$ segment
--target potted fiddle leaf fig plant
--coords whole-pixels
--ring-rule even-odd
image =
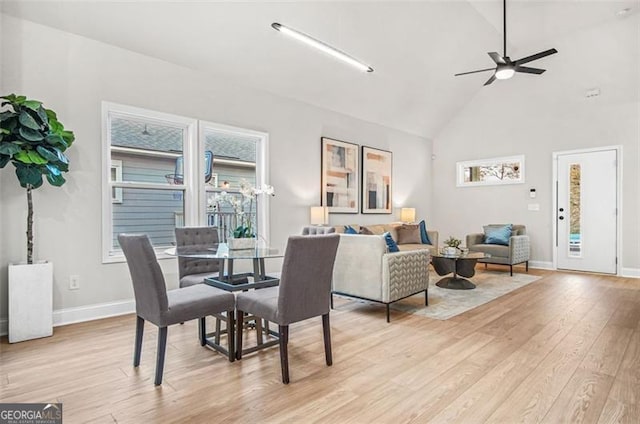
[[[20,186],[25,189],[27,197],[27,257],[26,264],[9,264],[9,341],[14,342],[52,335],[52,293],[53,267],[50,262],[33,263],[33,203],[32,190],[42,187],[45,178],[50,185],[58,187],[66,183],[63,174],[69,170],[69,160],[64,153],[72,144],[75,138],[73,132],[65,129],[54,111],[44,108],[41,102],[22,96],[11,94],[0,97],[0,169],[12,164]]]

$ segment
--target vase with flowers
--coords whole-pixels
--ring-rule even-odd
[[[231,232],[227,237],[227,242],[229,249],[234,250],[255,248],[258,235],[258,221],[257,217],[258,201],[259,196],[264,195],[274,196],[274,190],[273,186],[264,184],[259,187],[255,187],[247,181],[243,179],[240,183],[240,189],[241,199],[224,191],[214,197],[214,202],[230,205],[233,209],[235,216],[235,224]]]
[[[460,239],[457,239],[452,236],[451,236],[446,240],[444,242],[445,246],[443,249],[443,253],[446,255],[454,255],[458,253],[459,253],[459,247],[462,242]]]

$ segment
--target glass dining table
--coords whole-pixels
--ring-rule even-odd
[[[230,292],[243,291],[278,286],[280,278],[267,275],[265,268],[265,259],[274,258],[281,258],[285,255],[277,249],[259,247],[248,249],[230,250],[225,242],[211,245],[187,246],[175,247],[164,250],[167,255],[185,258],[200,259],[219,259],[222,263],[217,277],[211,277],[203,279],[205,284]],[[268,321],[263,321],[255,317],[245,316],[244,321],[248,327],[257,329],[257,345],[243,348],[243,354],[247,354],[279,343],[277,332],[270,330]],[[215,333],[207,334],[206,344],[219,351],[225,350],[220,344],[220,335],[225,332],[220,330],[218,321]],[[253,271],[237,273],[233,270],[235,260],[252,260]],[[263,336],[266,336],[272,340],[265,341]],[[217,317],[223,319],[227,317]]]
[[[277,286],[279,282],[279,278],[268,276],[265,269],[265,259],[272,258],[280,258],[284,256],[277,248],[257,248],[234,250],[230,250],[225,242],[211,245],[174,247],[166,250],[165,253],[172,256],[197,259],[221,259],[221,268],[218,277],[205,279],[205,283],[230,292]],[[253,272],[234,273],[234,264],[235,260],[251,260],[253,264]]]

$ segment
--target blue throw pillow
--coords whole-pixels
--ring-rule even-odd
[[[344,226],[344,234],[358,234],[358,232],[352,227],[348,225],[346,226]]]
[[[501,227],[487,228],[485,233],[485,237],[484,244],[493,244],[509,246],[509,239],[511,236],[512,228],[512,224],[508,224]]]
[[[428,234],[426,230],[426,224],[424,220],[421,220],[419,224],[421,239],[422,243],[424,244],[428,244],[432,245],[432,243],[429,238]]]
[[[387,245],[389,253],[390,252],[399,252],[399,249],[396,243],[389,232],[387,232],[383,234],[383,236]]]

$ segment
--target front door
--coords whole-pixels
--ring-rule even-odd
[[[556,240],[557,250],[557,269],[563,269],[615,274],[617,270],[617,151],[613,149],[581,153],[557,154],[557,208],[556,212],[557,228]]]

